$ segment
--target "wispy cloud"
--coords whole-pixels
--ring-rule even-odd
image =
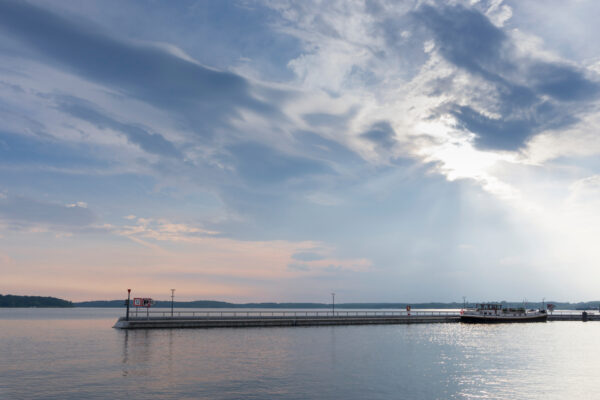
[[[519,292],[501,269],[519,270],[524,276],[537,277],[547,267],[548,279],[537,291],[567,293],[547,282],[560,281],[575,259],[578,271],[594,274],[596,251],[593,243],[600,154],[597,44],[587,39],[599,30],[593,17],[599,7],[591,2],[539,3],[490,0],[472,1],[298,1],[214,2],[192,7],[162,2],[150,10],[136,3],[76,3],[0,0],[0,120],[0,233],[3,237],[2,255],[11,260],[8,285],[25,285],[29,277],[47,274],[34,288],[49,291],[53,271],[61,290],[72,290],[92,274],[101,278],[103,290],[117,290],[110,277],[138,278],[140,267],[147,273],[142,283],[155,290],[170,279],[188,289],[226,296],[301,298],[343,288],[357,300],[398,300],[399,292],[408,299],[456,298],[456,291],[507,296]],[[581,286],[593,294],[593,286],[574,278],[567,287]],[[569,240],[558,239],[569,231]]]
[[[91,80],[107,85],[119,92],[181,115],[199,128],[198,134],[209,137],[213,131],[207,127],[227,124],[228,120],[237,116],[241,108],[263,113],[277,114],[277,109],[252,95],[251,86],[246,79],[233,73],[218,71],[203,66],[198,63],[168,51],[164,47],[121,40],[105,33],[96,27],[91,27],[62,17],[43,8],[26,3],[6,0],[0,4],[0,20],[3,31],[27,46],[48,62],[63,67]]]
[[[71,116],[88,122],[96,126],[100,129],[111,129],[125,136],[129,142],[137,145],[146,152],[167,157],[182,158],[183,156],[173,143],[165,139],[161,134],[149,132],[146,128],[130,124],[120,122],[108,116],[97,110],[88,102],[84,100],[71,97],[59,99],[61,111]]]
[[[54,226],[63,229],[89,227],[97,218],[85,205],[80,202],[64,205],[54,203],[50,203],[24,197],[16,196],[7,196],[4,198],[0,199],[0,218],[14,227]]]

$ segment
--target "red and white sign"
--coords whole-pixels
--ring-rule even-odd
[[[154,302],[153,299],[149,298],[134,298],[133,301],[133,306],[136,307],[150,307],[152,306]]]

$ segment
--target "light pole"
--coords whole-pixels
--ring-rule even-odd
[[[127,289],[128,293],[128,297],[126,303],[126,320],[129,321],[129,317],[130,303],[130,295],[131,289]]]
[[[463,300],[463,311],[466,307],[466,296],[462,296]]]
[[[545,296],[542,300],[542,310],[546,311],[544,310],[546,310],[545,303]]]
[[[170,289],[172,293],[171,296],[171,317],[173,317],[174,300],[174,295],[175,289]]]
[[[331,293],[332,297],[332,314],[335,318],[335,293]]]

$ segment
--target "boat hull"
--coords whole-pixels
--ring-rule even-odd
[[[460,321],[466,323],[516,323],[539,322],[547,322],[547,314],[540,314],[542,315],[526,316],[512,316],[480,315],[463,315],[460,317]]]

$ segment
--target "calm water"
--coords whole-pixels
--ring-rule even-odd
[[[233,329],[122,331],[110,328],[123,310],[111,309],[0,309],[0,399],[289,399],[438,399],[457,398],[526,399],[597,399],[600,395],[600,322],[550,322],[543,324],[468,325],[448,324]]]

